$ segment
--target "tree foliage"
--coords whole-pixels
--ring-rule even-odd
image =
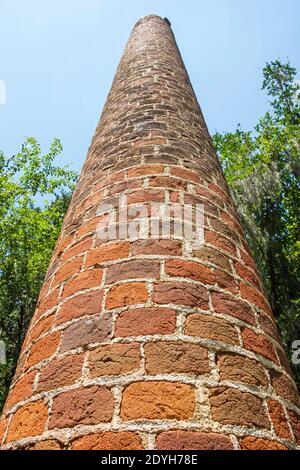
[[[6,364],[0,365],[0,408],[5,398],[15,367],[24,336],[30,319],[34,311],[37,299],[61,225],[77,175],[69,169],[55,165],[55,160],[62,150],[61,144],[58,139],[53,141],[47,154],[42,155],[40,146],[34,138],[27,138],[22,147],[20,152],[9,158],[0,152],[0,337],[6,346]]]
[[[273,310],[277,318],[286,350],[290,359],[293,351],[293,342],[300,339],[300,172],[300,88],[295,80],[296,70],[290,64],[277,60],[266,64],[263,70],[263,79],[262,88],[270,98],[270,110],[260,119],[253,130],[244,132],[239,125],[235,132],[217,133],[213,136],[213,141],[238,208],[246,234],[264,281]],[[294,372],[299,385],[300,383],[300,367],[294,364]]]

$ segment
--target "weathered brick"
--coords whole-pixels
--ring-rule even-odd
[[[193,256],[203,261],[206,261],[211,263],[215,265],[231,271],[231,266],[229,260],[229,258],[223,254],[217,249],[211,247],[205,246],[202,247],[202,248],[193,252]]]
[[[25,450],[36,450],[40,451],[49,450],[55,450],[55,451],[64,449],[63,448],[63,444],[56,439],[49,439],[40,441],[37,442],[26,446]]]
[[[154,176],[149,179],[149,183],[150,187],[156,187],[171,188],[181,190],[186,190],[186,185],[187,183],[180,179],[167,176]]]
[[[88,269],[90,270],[80,272],[78,275],[65,283],[63,291],[63,299],[68,297],[78,292],[86,289],[90,289],[94,287],[99,287],[101,283],[103,272],[100,268]]]
[[[239,276],[244,280],[250,282],[254,286],[259,289],[260,289],[260,285],[259,280],[257,276],[253,271],[249,269],[243,264],[237,261],[234,265],[236,271]]]
[[[145,189],[143,190],[139,190],[132,193],[128,195],[127,200],[127,204],[145,203],[148,202],[164,202],[164,200],[165,194],[163,190],[159,189]]]
[[[57,321],[58,323],[62,323],[79,318],[83,316],[96,314],[100,313],[103,294],[102,290],[94,290],[96,291],[87,292],[67,300],[61,305]]]
[[[132,243],[132,255],[137,255],[141,254],[148,255],[148,254],[153,255],[171,255],[175,256],[178,255],[180,256],[182,252],[181,241],[168,239],[162,239],[158,240],[152,239],[148,239],[146,240],[139,240]]]
[[[269,415],[270,415],[276,435],[280,437],[286,439],[291,439],[291,435],[286,418],[283,407],[280,403],[274,400],[268,400],[267,404],[268,404]]]
[[[156,448],[160,450],[233,450],[233,446],[230,437],[222,434],[206,432],[187,431],[177,430],[173,430],[171,431],[166,431],[159,433],[156,439]]]
[[[254,450],[258,451],[258,450],[262,451],[262,450],[266,451],[266,450],[270,451],[277,450],[287,450],[286,446],[283,445],[278,442],[265,439],[259,438],[252,436],[248,436],[240,440],[240,444],[241,450]]]
[[[101,432],[97,434],[89,434],[82,437],[78,438],[73,441],[71,446],[72,450],[138,450],[142,450],[143,448],[139,435],[133,432]]]
[[[230,295],[223,292],[212,292],[211,298],[213,307],[216,313],[224,314],[235,317],[250,324],[255,325],[256,322],[254,313],[250,306],[245,302],[238,298]]]
[[[109,266],[107,273],[106,280],[107,284],[113,283],[118,281],[127,279],[146,278],[159,278],[160,274],[160,263],[155,260],[132,260],[116,264]]]
[[[74,257],[79,254],[83,253],[91,249],[93,240],[91,236],[72,244],[67,250],[65,250],[61,258],[61,262],[64,262]]]
[[[196,172],[188,170],[183,168],[177,167],[171,167],[171,175],[184,179],[190,182],[199,183],[199,184],[202,183],[202,180],[200,176]]]
[[[151,381],[133,383],[127,386],[123,391],[121,407],[121,416],[123,420],[138,419],[179,419],[177,420],[191,419],[193,415],[195,406],[195,391],[192,386],[178,382]]]
[[[126,283],[114,286],[111,288],[107,296],[106,303],[106,308],[111,309],[129,305],[145,303],[148,298],[148,292],[145,283],[139,282],[133,282],[129,283]]]
[[[225,425],[253,426],[270,429],[270,424],[261,399],[253,394],[235,389],[223,387],[218,387],[210,389],[210,399],[209,397],[212,419]]]
[[[160,304],[171,304],[184,305],[192,307],[198,307],[207,311],[208,307],[208,293],[206,288],[201,286],[190,283],[180,282],[162,282],[154,284],[153,301]]]
[[[69,325],[63,332],[60,351],[63,352],[80,347],[85,347],[92,343],[100,343],[109,338],[111,331],[111,316],[106,313],[99,316],[81,319]]]
[[[120,243],[107,244],[103,244],[93,250],[89,251],[85,264],[86,267],[94,266],[99,265],[107,261],[118,260],[123,258],[127,258],[129,255],[129,250],[130,246],[129,242],[118,242]]]
[[[46,295],[38,306],[37,313],[37,318],[41,316],[46,312],[53,309],[53,308],[57,306],[58,299],[59,293],[59,289],[54,289],[47,295]]]
[[[300,415],[292,411],[288,411],[288,414],[291,425],[297,444],[300,444]]]
[[[131,309],[121,313],[118,317],[116,322],[115,337],[120,336],[124,337],[129,336],[150,335],[161,334],[169,334],[174,333],[176,325],[176,314],[175,310],[164,308],[148,308],[141,308]]]
[[[241,297],[249,301],[260,308],[265,311],[272,317],[272,313],[269,305],[266,300],[266,299],[262,293],[255,288],[252,287],[246,284],[241,282],[240,287],[240,289]]]
[[[5,407],[7,410],[15,404],[28,398],[32,395],[33,391],[33,386],[36,375],[36,371],[31,371],[22,377],[16,382],[7,399]]]
[[[228,239],[213,231],[209,230],[205,230],[205,238],[206,242],[229,253],[234,257],[237,255],[236,250],[235,244]]]
[[[244,328],[242,331],[242,338],[244,346],[247,349],[263,356],[277,364],[278,364],[278,360],[273,346],[270,342],[265,336],[257,334],[250,329]]]
[[[95,377],[109,375],[122,375],[139,369],[141,365],[140,347],[138,343],[114,343],[101,346],[89,353],[89,368],[91,377]]]
[[[270,374],[271,380],[272,385],[278,395],[283,398],[294,403],[294,404],[299,405],[299,399],[297,391],[293,384],[292,380],[287,377],[279,372],[274,370],[270,370]]]
[[[263,365],[256,361],[247,357],[232,353],[218,353],[217,358],[217,366],[219,370],[221,380],[228,380],[236,382],[259,386],[268,386],[268,379]]]
[[[144,347],[145,355],[145,366],[146,372],[152,375],[163,373],[183,373],[197,375],[208,373],[210,369],[208,362],[208,355],[206,349],[196,344],[186,343],[179,341],[159,341],[146,343]]]
[[[83,354],[78,354],[74,355],[66,356],[60,359],[54,359],[47,365],[42,369],[41,374],[39,378],[37,390],[40,391],[52,390],[61,387],[73,384],[80,378],[82,370],[83,362],[84,357]]]
[[[60,266],[56,273],[54,277],[53,284],[55,286],[59,285],[67,280],[72,276],[80,271],[82,267],[83,261],[84,256],[78,256],[78,257],[65,263],[64,265]]]
[[[112,418],[114,406],[114,399],[111,391],[104,387],[98,386],[93,386],[73,390],[62,393],[54,397],[49,422],[49,429],[58,428],[73,427],[79,424],[97,424],[103,422],[109,422]]]
[[[31,342],[35,341],[41,334],[44,334],[51,329],[51,328],[54,324],[55,320],[55,313],[52,314],[47,316],[46,316],[36,323],[29,329],[28,338],[26,342],[27,345]]]
[[[215,268],[214,270],[215,278],[216,276],[216,281],[219,287],[228,291],[234,294],[237,294],[239,288],[238,284],[236,280],[232,275],[225,272],[220,269]]]
[[[165,266],[165,271],[167,275],[179,277],[184,277],[199,281],[205,284],[215,284],[215,277],[211,269],[206,266],[200,264],[193,261],[189,261],[181,259],[171,259],[166,261]]]
[[[237,332],[235,328],[232,324],[225,320],[209,315],[196,313],[189,315],[186,320],[185,334],[191,336],[206,338],[213,340],[219,341],[230,344],[235,345],[239,344],[239,340]]]
[[[144,176],[149,175],[158,174],[163,172],[163,166],[161,165],[143,165],[145,166],[135,167],[133,168],[128,170],[127,174],[129,178]]]
[[[50,357],[57,351],[61,336],[61,332],[54,332],[40,339],[31,347],[29,355],[26,362],[26,369],[40,362],[41,361]]]
[[[6,438],[6,442],[9,442],[20,439],[30,436],[35,436],[43,433],[48,417],[48,410],[46,406],[41,399],[38,401],[29,403],[23,406],[16,411],[13,416],[9,426],[8,433]]]

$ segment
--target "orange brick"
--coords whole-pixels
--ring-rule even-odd
[[[100,286],[102,279],[103,274],[103,270],[98,268],[90,269],[89,270],[80,272],[77,276],[71,279],[65,283],[63,291],[63,299],[82,290]]]
[[[240,440],[240,444],[241,450],[262,450],[266,451],[283,450],[287,450],[286,446],[283,445],[278,442],[265,439],[259,438],[252,436],[248,436]]]
[[[148,298],[148,292],[145,283],[137,282],[130,283],[126,283],[114,286],[110,290],[107,296],[106,304],[106,308],[111,309],[128,305],[145,303]]]
[[[123,420],[138,419],[176,419],[181,420],[192,419],[195,407],[195,391],[192,386],[178,382],[167,382],[147,381],[133,383],[127,386],[123,392],[121,407],[121,416]]]
[[[18,380],[11,391],[6,402],[5,409],[9,409],[15,404],[28,398],[32,395],[33,390],[33,386],[36,375],[36,371],[31,371]]]
[[[72,450],[142,450],[143,448],[141,441],[141,439],[138,434],[131,432],[102,432],[97,434],[89,434],[82,437],[78,438],[73,441],[71,446]]]
[[[43,433],[48,417],[48,410],[42,400],[38,401],[32,402],[18,409],[14,414],[8,430],[8,434],[5,442],[9,442],[20,439],[30,436],[35,436]]]
[[[107,261],[116,260],[129,257],[129,250],[130,244],[127,242],[119,242],[121,243],[110,244],[106,244],[102,245],[95,249],[90,251],[88,254],[86,262],[86,267],[95,266]]]
[[[34,343],[30,350],[30,352],[26,362],[26,367],[28,368],[53,355],[57,349],[60,342],[61,332],[54,332],[49,334],[43,338]]]

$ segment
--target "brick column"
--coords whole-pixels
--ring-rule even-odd
[[[19,360],[18,365],[1,421],[3,448],[24,449],[272,449],[294,448],[300,437],[298,396],[267,299],[206,127],[205,123],[169,25],[156,15],[140,19],[134,28],[117,71],[60,235]],[[189,205],[203,204],[205,245],[197,247],[189,240],[171,234],[164,238],[156,238],[147,226],[147,217],[158,218],[159,207],[172,204]],[[120,216],[119,197],[126,198],[132,220],[135,207],[147,209],[142,223],[144,237],[120,236],[103,240],[95,230],[109,218],[102,210],[104,203],[116,209],[115,213]],[[157,214],[149,212],[155,203]]]

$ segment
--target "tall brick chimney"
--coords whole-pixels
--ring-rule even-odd
[[[179,52],[169,23],[156,15],[140,19],[134,28],[117,71],[60,235],[19,360],[18,365],[1,421],[3,449],[273,449],[295,448],[300,439],[298,396],[270,308],[200,109]],[[204,204],[204,246],[184,237],[175,236],[176,217],[172,217],[171,234],[160,238],[153,235],[146,222],[158,219],[161,208],[172,204],[195,207]],[[125,206],[130,220],[140,222],[138,236],[117,229],[115,238],[102,229],[108,221],[122,229],[120,213]],[[146,209],[146,213],[139,219],[137,213]]]

